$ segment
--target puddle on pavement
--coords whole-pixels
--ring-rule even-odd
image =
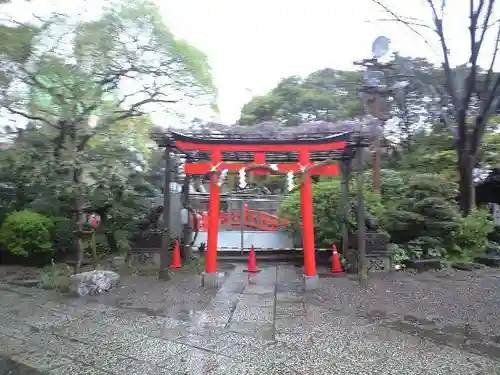
[[[5,375],[43,375],[44,373],[32,368],[16,362],[4,356],[0,356],[0,374]]]
[[[162,310],[157,310],[148,308],[140,307],[136,307],[134,308],[128,308],[126,309],[130,310],[147,315],[148,316],[162,316],[164,315],[164,311]]]
[[[197,311],[193,309],[178,309],[180,310],[170,312],[168,315],[172,318],[178,320],[189,323],[194,322],[198,316],[198,315],[202,313],[201,311]]]

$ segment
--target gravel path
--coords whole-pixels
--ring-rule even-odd
[[[368,288],[361,290],[351,278],[321,278],[319,291],[304,294],[301,284],[301,270],[289,265],[264,267],[257,275],[247,275],[240,266],[231,272],[218,292],[199,288],[199,278],[185,275],[163,284],[152,277],[126,277],[119,288],[103,296],[88,298],[64,298],[52,292],[0,283],[0,373],[15,375],[64,375],[211,374],[308,374],[408,374],[423,375],[428,374],[493,375],[500,366],[500,321],[498,317],[500,273],[496,271],[432,273],[418,275],[398,274],[382,277],[373,277]]]

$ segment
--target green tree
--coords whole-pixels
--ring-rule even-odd
[[[490,118],[497,113],[500,105],[500,97],[498,93],[500,86],[500,74],[494,71],[494,67],[497,56],[500,39],[500,27],[494,20],[496,0],[471,0],[466,15],[468,22],[462,24],[470,38],[466,44],[470,47],[467,64],[454,68],[451,64],[451,52],[449,48],[449,37],[446,27],[449,13],[446,8],[450,4],[431,0],[426,0],[426,5],[432,18],[431,24],[415,22],[413,18],[397,14],[387,6],[383,0],[371,0],[383,8],[392,19],[403,24],[412,32],[422,38],[421,28],[431,29],[439,44],[443,62],[443,71],[445,78],[445,84],[440,86],[440,82],[428,82],[440,100],[441,106],[440,115],[441,119],[454,134],[454,148],[456,152],[459,177],[460,203],[462,213],[465,217],[470,213],[474,200],[473,171],[478,161],[478,154],[486,132]],[[479,57],[484,51],[484,47],[491,51],[491,57],[486,71],[479,66]]]
[[[330,69],[324,69],[313,73],[304,79],[294,76],[284,79],[269,93],[263,96],[257,96],[243,106],[241,117],[239,122],[243,125],[250,125],[266,121],[276,121],[287,126],[294,126],[301,122],[321,120],[328,121],[335,121],[349,119],[362,114],[362,104],[357,91],[360,80],[360,72],[341,71]]]
[[[139,139],[119,127],[125,124],[136,133],[142,125],[138,119],[151,110],[173,111],[180,101],[209,105],[215,101],[215,92],[206,55],[183,41],[176,39],[162,20],[156,6],[147,1],[140,1],[130,5],[124,3],[112,4],[97,21],[76,22],[70,17],[55,15],[34,25],[14,25],[0,31],[15,41],[21,28],[35,29],[32,37],[19,44],[12,43],[0,56],[5,67],[3,85],[0,91],[0,106],[12,114],[30,120],[39,137],[44,138],[43,145],[38,145],[39,161],[51,168],[51,187],[61,201],[66,202],[78,223],[78,229],[83,227],[85,197],[92,194],[92,181],[99,181],[97,174],[111,181],[132,179],[136,167],[128,158],[139,153],[138,147],[144,150],[144,136],[141,145],[129,143]],[[83,246],[80,240],[78,246],[81,255]]]

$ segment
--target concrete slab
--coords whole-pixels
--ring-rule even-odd
[[[63,357],[59,353],[41,349],[36,350],[32,350],[11,356],[11,359],[16,362],[41,371],[45,371],[66,365],[72,362],[69,358]]]

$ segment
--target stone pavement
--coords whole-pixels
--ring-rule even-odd
[[[167,300],[172,305],[159,308],[154,296],[154,285],[150,283],[151,295],[144,297],[144,286],[139,288],[142,305],[156,304],[156,308],[145,308],[133,298],[117,305],[116,300],[124,301],[123,290],[132,292],[132,287],[116,290],[103,297],[75,299],[63,298],[47,291],[0,284],[0,372],[15,375],[103,375],[107,374],[132,375],[264,374],[322,374],[434,374],[494,374],[500,360],[500,351],[483,337],[463,336],[470,341],[467,346],[456,342],[447,343],[441,335],[429,335],[430,323],[437,325],[437,320],[424,321],[430,311],[441,303],[424,294],[404,293],[408,285],[429,285],[428,281],[403,277],[375,280],[367,290],[360,290],[352,280],[345,278],[323,278],[318,292],[305,294],[301,289],[301,269],[285,265],[265,267],[258,275],[247,275],[239,266],[231,273],[217,293],[202,292],[196,286],[196,278],[182,290],[182,298]],[[416,311],[413,331],[405,318],[414,306]],[[497,295],[490,294],[484,301],[498,309]],[[457,305],[460,291],[448,289],[440,293],[457,294]],[[495,283],[498,279],[496,275],[488,275],[487,279]],[[449,338],[461,336],[449,329]],[[469,329],[480,335],[475,327]]]

